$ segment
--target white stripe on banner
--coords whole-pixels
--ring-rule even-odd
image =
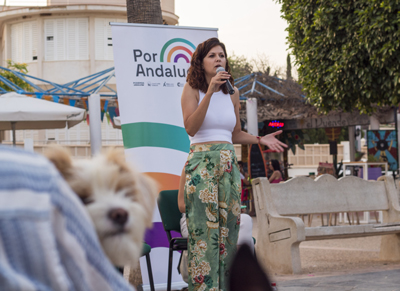
[[[135,89],[135,93],[139,96],[147,96],[144,98],[136,98],[134,107],[129,108],[129,114],[123,114],[126,109],[120,109],[121,115],[120,119],[122,124],[134,123],[135,122],[140,122],[163,123],[182,127],[183,121],[182,112],[180,102],[180,93],[176,96],[168,94],[163,96],[155,95],[148,95],[148,87],[139,87]],[[153,85],[163,86],[162,81],[148,81]],[[180,82],[170,82],[169,84],[176,86]],[[144,86],[148,86],[149,83],[144,82]],[[149,87],[154,90],[158,88]],[[181,82],[183,87],[184,83],[185,82]],[[163,83],[167,84],[166,81]]]
[[[176,150],[166,148],[146,147],[141,147],[137,148],[131,148],[125,150],[126,156],[128,161],[133,163],[134,166],[141,172],[154,172],[171,174],[175,175],[180,176],[183,168],[188,156],[188,153]]]

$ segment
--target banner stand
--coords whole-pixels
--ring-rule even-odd
[[[187,73],[192,55],[198,44],[212,37],[217,37],[217,29],[145,24],[123,23],[111,23],[115,69],[122,132],[125,151],[128,162],[157,181],[161,190],[167,190],[178,189],[179,181],[182,170],[187,159],[190,145],[187,133],[184,127],[180,100],[183,88],[186,82]],[[153,228],[146,233],[145,240],[152,248],[150,256],[156,290],[166,290],[168,263],[168,240],[157,207],[153,214]],[[180,254],[173,251],[172,284],[172,289],[180,289],[186,286],[177,270]],[[143,256],[140,261],[144,290],[149,290],[146,261]]]

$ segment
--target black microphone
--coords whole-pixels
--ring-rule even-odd
[[[232,95],[236,92],[235,91],[232,85],[229,81],[229,79],[227,79],[225,84],[227,88],[230,95]],[[226,70],[222,67],[218,67],[216,71],[217,73],[222,72],[223,72]]]

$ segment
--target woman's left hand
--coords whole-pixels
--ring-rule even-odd
[[[278,140],[275,136],[276,136],[282,133],[282,129],[278,131],[264,136],[260,138],[260,143],[267,146],[272,150],[276,151],[277,152],[283,152],[284,150],[283,146],[284,147],[287,148],[288,146],[284,143]]]

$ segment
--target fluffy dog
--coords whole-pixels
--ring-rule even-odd
[[[152,227],[152,215],[158,190],[155,181],[134,169],[127,164],[122,150],[112,149],[91,159],[79,160],[73,160],[66,149],[59,147],[52,147],[46,154],[47,158],[52,161],[73,190],[83,202],[92,220],[104,251],[115,266],[123,266],[128,265],[135,267],[141,254],[145,229]]]

